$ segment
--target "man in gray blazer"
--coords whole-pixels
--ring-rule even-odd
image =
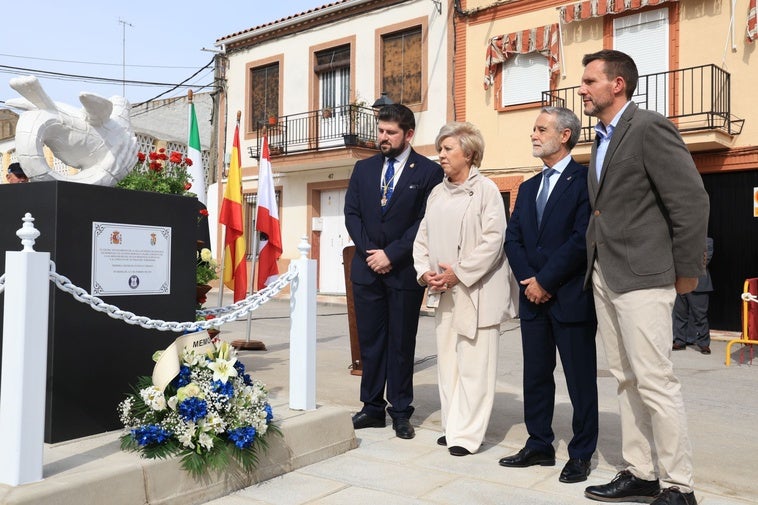
[[[709,200],[693,160],[675,126],[660,114],[639,108],[631,100],[638,78],[637,66],[628,55],[615,50],[605,50],[583,57],[584,71],[579,93],[583,101],[585,114],[597,117],[597,140],[592,149],[588,178],[591,213],[587,233],[588,268],[585,284],[592,284],[598,321],[598,332],[603,341],[610,371],[618,381],[623,457],[628,466],[609,483],[586,488],[585,496],[600,501],[646,501],[658,505],[694,505],[692,453],[680,384],[674,373],[671,359],[672,311],[676,294],[693,291],[703,271]],[[662,490],[658,478],[671,486]]]

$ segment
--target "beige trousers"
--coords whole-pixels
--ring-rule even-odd
[[[453,306],[450,294],[445,294],[440,297],[440,303],[436,311],[436,332],[439,392],[441,405],[441,420],[448,447],[461,446],[473,453],[477,452],[485,436],[493,406],[495,390],[499,333],[499,326],[479,328],[475,339],[469,339],[458,334],[451,327]]]
[[[676,485],[684,492],[691,492],[693,485],[692,449],[687,432],[687,423],[680,383],[674,373],[671,359],[672,345],[672,311],[676,293],[673,286],[620,293],[613,292],[606,284],[597,262],[594,266],[592,280],[598,323],[598,332],[604,345],[610,372],[617,379],[622,438],[622,455],[633,475],[644,480],[660,479],[670,485]]]

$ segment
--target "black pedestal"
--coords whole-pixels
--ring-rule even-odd
[[[34,247],[35,251],[50,252],[58,273],[69,278],[72,283],[90,292],[92,263],[92,225],[93,221],[124,224],[170,227],[172,232],[170,295],[102,296],[105,302],[140,315],[168,321],[194,321],[197,202],[192,198],[63,182],[52,181],[0,186],[0,273],[5,271],[5,251],[23,249],[15,232],[21,227],[24,214],[29,211],[35,219],[34,225],[41,233]],[[51,283],[50,287],[45,442],[53,443],[121,428],[116,408],[138,377],[152,373],[154,351],[166,348],[179,335],[175,333],[144,329],[112,318],[81,303]],[[0,318],[3,310],[4,293],[0,297]],[[3,335],[0,324],[0,340],[15,337]],[[40,371],[44,363],[45,356],[40,356]]]

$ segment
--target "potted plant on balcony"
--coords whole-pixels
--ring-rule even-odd
[[[343,137],[346,147],[354,146],[357,145],[358,135],[356,130],[359,116],[360,109],[366,106],[366,102],[362,99],[358,98],[350,104],[348,106],[349,129],[347,133],[343,134]]]
[[[331,118],[333,115],[333,110],[331,107],[327,107],[322,110],[322,118],[327,119]]]

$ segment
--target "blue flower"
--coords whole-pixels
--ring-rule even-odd
[[[232,398],[234,395],[234,389],[233,384],[229,381],[225,383],[219,380],[217,380],[212,382],[212,390],[220,395],[226,396],[228,398]]]
[[[237,360],[234,364],[234,368],[238,371],[238,375],[244,375],[245,373],[245,367],[243,363],[241,361]]]
[[[178,406],[178,411],[181,417],[186,421],[190,421],[194,422],[206,416],[207,412],[207,405],[206,400],[195,397],[190,397],[181,402]]]
[[[229,440],[233,441],[237,447],[241,449],[245,449],[251,446],[255,438],[256,432],[255,427],[249,426],[235,429],[228,432],[228,436]]]
[[[158,425],[147,425],[131,430],[131,435],[137,442],[141,446],[156,444],[160,444],[172,436],[171,432]]]
[[[185,365],[181,365],[179,373],[174,382],[177,389],[185,386],[191,382],[191,368]]]
[[[273,418],[273,412],[271,407],[268,403],[266,404],[265,405],[264,409],[266,412],[266,424],[270,423]]]
[[[243,376],[243,380],[244,384],[249,386],[253,384],[253,382],[249,374],[244,374]]]

